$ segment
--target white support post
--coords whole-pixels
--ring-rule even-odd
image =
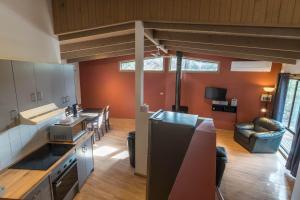
[[[143,68],[144,60],[144,29],[143,22],[139,21],[136,21],[135,24],[135,69],[135,89],[136,109],[136,114],[140,111],[140,107],[143,106],[144,102],[144,72]]]
[[[143,22],[139,21],[135,21],[135,67],[136,65],[135,74],[135,101],[136,99],[135,106],[136,111],[135,113],[136,121],[135,119],[136,124],[135,149],[135,174],[143,175],[147,175],[147,166],[148,144],[148,120],[149,114],[146,106],[144,106],[144,72],[143,68],[144,62],[144,29]]]

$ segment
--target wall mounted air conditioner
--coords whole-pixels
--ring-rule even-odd
[[[262,61],[233,61],[231,64],[231,71],[242,72],[270,72],[272,68],[272,62]]]

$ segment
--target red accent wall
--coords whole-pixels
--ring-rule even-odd
[[[273,64],[272,71],[268,73],[248,72],[230,72],[231,61],[235,59],[216,56],[184,54],[186,56],[219,61],[220,63],[220,72],[216,73],[184,73],[182,77],[182,95],[181,104],[189,106],[189,112],[205,117],[213,117],[216,128],[228,129],[232,129],[236,119],[236,114],[211,111],[211,101],[204,99],[204,91],[206,86],[214,86],[227,88],[227,98],[230,99],[234,97],[238,98],[238,110],[237,117],[238,121],[248,121],[260,115],[260,110],[263,105],[260,102],[260,96],[263,92],[263,86],[273,86],[276,84],[277,76],[281,69],[281,64]],[[118,58],[81,62],[80,65],[80,75],[82,102],[83,107],[102,107],[108,104],[111,106],[111,116],[118,118],[134,118],[135,109],[134,72],[119,72],[119,62],[123,60],[133,59],[132,55]],[[145,89],[144,94],[145,103],[150,106],[150,110],[154,111],[161,108],[170,110],[175,98],[175,72],[168,72],[169,59],[165,59],[165,72],[145,72]]]

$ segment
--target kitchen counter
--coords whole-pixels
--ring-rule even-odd
[[[93,132],[88,132],[75,142],[67,144],[75,144],[75,146],[71,149],[69,151],[47,170],[34,170],[12,169],[7,169],[0,174],[0,186],[5,188],[3,194],[0,198],[0,200],[18,200],[22,199],[51,174],[52,170],[56,168],[68,155],[75,152],[76,147],[84,142],[89,138],[93,136]],[[65,143],[63,142],[51,142],[54,143]]]
[[[194,134],[189,146],[173,187],[168,200],[183,200],[181,199],[196,200],[202,199],[209,200],[215,200],[216,190],[215,182],[216,170],[215,166],[216,164],[216,131],[212,120],[206,118],[197,128]]]

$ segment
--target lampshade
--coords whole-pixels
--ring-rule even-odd
[[[265,87],[263,89],[265,92],[269,92],[270,93],[275,91],[275,88],[273,87]]]
[[[266,113],[267,111],[267,109],[266,108],[262,108],[261,111],[262,113]]]

